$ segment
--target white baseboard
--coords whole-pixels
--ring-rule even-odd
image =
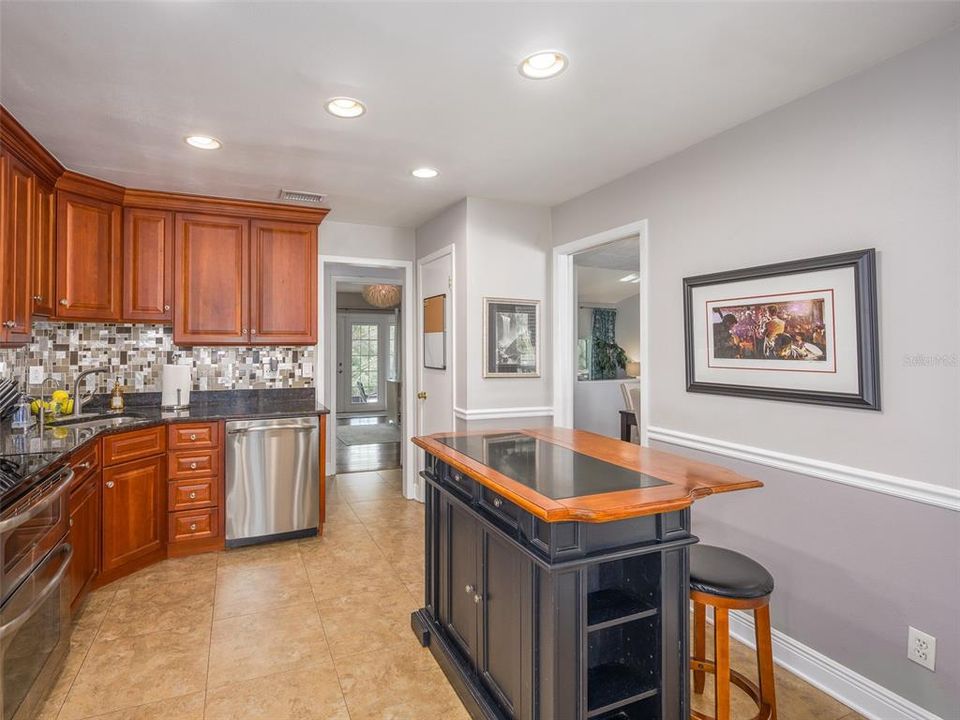
[[[540,406],[534,407],[491,408],[487,409],[466,409],[454,407],[456,418],[468,420],[507,419],[512,418],[535,417],[552,416],[554,412],[553,406]]]
[[[706,452],[818,478],[950,510],[960,513],[960,490],[944,486],[794,455],[659,427],[649,426],[647,430],[648,441],[656,441]]]
[[[774,658],[775,663],[859,713],[870,720],[944,720],[938,716],[796,640],[774,628],[771,633]],[[730,611],[730,635],[742,643],[755,649],[755,627],[752,613],[744,611]],[[708,612],[708,622],[712,622],[712,618]]]

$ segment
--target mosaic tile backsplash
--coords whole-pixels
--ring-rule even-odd
[[[22,383],[29,378],[28,367],[43,367],[43,375],[52,377],[57,386],[71,389],[75,377],[80,371],[102,366],[110,366],[109,385],[117,378],[127,392],[159,392],[163,364],[184,364],[192,366],[193,390],[259,389],[313,387],[314,347],[180,347],[173,344],[172,327],[163,325],[34,322],[32,343],[24,348],[0,349],[0,377],[14,377]],[[105,379],[101,376],[88,379],[91,390],[95,381],[104,389]],[[28,394],[39,395],[41,386],[28,383]],[[45,389],[48,394],[52,388],[49,383]]]

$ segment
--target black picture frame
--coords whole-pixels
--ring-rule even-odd
[[[879,411],[881,407],[876,266],[876,250],[868,249],[683,278],[686,391],[691,392],[863,409]],[[858,373],[859,389],[858,393],[839,393],[698,381],[695,376],[693,289],[711,285],[848,267],[852,267],[854,272],[855,309],[858,357],[859,361]]]

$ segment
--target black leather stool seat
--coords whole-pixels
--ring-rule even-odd
[[[761,565],[743,554],[727,549],[706,545],[696,544],[691,547],[690,556],[690,590],[728,598],[753,599],[769,595],[774,590],[774,580],[770,573]]]

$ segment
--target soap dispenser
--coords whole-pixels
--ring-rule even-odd
[[[110,406],[111,411],[122,411],[124,408],[125,402],[122,388],[118,378],[111,393]]]

